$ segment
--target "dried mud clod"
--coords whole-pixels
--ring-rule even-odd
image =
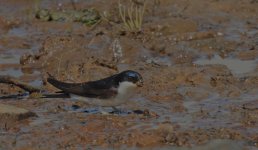
[[[36,114],[28,110],[14,106],[10,105],[2,104],[0,104],[0,127],[6,129],[10,128],[11,127],[16,125],[16,123],[22,120],[27,119],[27,118],[36,116]]]

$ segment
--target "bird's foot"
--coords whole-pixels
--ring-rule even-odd
[[[117,107],[112,107],[113,109],[113,111],[109,113],[116,114],[128,114],[128,112],[124,110],[116,108]]]
[[[103,115],[109,115],[110,113],[110,112],[105,110],[101,107],[99,107],[99,113]]]
[[[99,113],[103,115],[110,115],[110,113],[105,111],[100,111]]]

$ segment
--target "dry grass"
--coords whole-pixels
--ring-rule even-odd
[[[129,7],[121,4],[121,1],[119,0],[118,9],[119,7],[119,13],[122,20],[124,24],[124,26],[127,31],[134,32],[138,32],[142,30],[142,25],[144,14],[146,3],[146,2],[147,1],[143,0],[141,4],[138,4],[131,0],[130,1],[130,5]]]

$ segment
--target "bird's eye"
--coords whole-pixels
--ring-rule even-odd
[[[128,76],[128,79],[133,80],[135,78],[132,76]]]
[[[128,76],[128,81],[130,81],[134,83],[137,82],[137,78],[134,74],[133,76]]]

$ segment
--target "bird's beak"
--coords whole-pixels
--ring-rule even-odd
[[[143,80],[139,80],[136,84],[138,87],[142,87],[143,85]]]

